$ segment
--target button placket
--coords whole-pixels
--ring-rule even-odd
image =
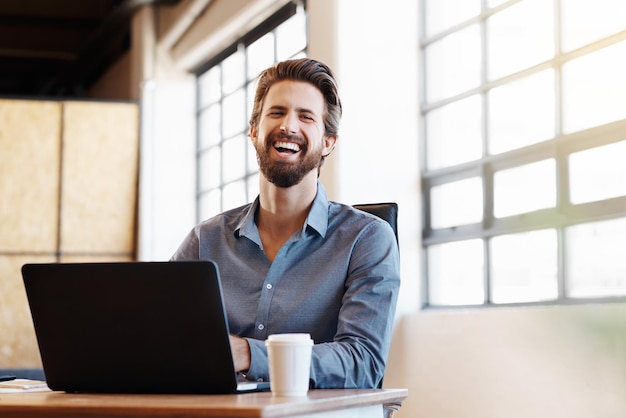
[[[274,293],[274,285],[281,280],[281,277],[285,276],[285,266],[278,257],[271,266],[267,274],[260,290],[260,295],[254,334],[254,338],[265,340],[266,339],[271,325],[269,322],[271,306]]]

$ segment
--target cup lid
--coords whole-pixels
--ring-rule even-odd
[[[284,333],[280,334],[273,334],[268,336],[268,341],[275,342],[297,342],[308,343],[312,341],[310,334],[306,333]]]

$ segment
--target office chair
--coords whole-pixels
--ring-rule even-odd
[[[398,205],[395,203],[372,203],[370,204],[359,204],[353,205],[354,208],[370,213],[377,216],[382,219],[388,222],[392,228],[396,236],[396,242],[399,243],[398,238],[397,218],[398,214]]]
[[[375,203],[371,204],[361,204],[353,205],[354,208],[373,214],[388,222],[392,228],[395,234],[397,243],[399,246],[397,221],[398,211],[398,205],[395,203]],[[393,418],[401,406],[401,403],[387,403],[383,405],[383,418]],[[379,385],[379,388],[382,388],[382,380]]]

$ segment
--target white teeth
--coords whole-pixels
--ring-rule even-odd
[[[276,142],[274,146],[276,149],[281,148],[288,149],[295,152],[299,152],[300,148],[298,144],[293,143],[289,142]]]

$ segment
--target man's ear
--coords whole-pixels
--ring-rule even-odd
[[[324,136],[324,149],[322,153],[324,157],[328,156],[333,150],[336,144],[337,140],[337,136]]]
[[[255,141],[258,135],[258,132],[256,128],[251,126],[249,132],[249,136],[252,141]]]

